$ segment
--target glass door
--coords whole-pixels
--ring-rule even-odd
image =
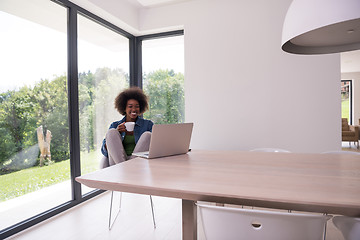
[[[123,117],[115,110],[114,103],[115,98],[120,91],[130,86],[129,81],[129,39],[79,14],[78,17],[78,52],[79,74],[78,88],[79,90],[79,115],[81,174],[85,174],[99,169],[99,163],[102,156],[100,149],[102,144],[103,139],[111,123],[119,120]],[[92,190],[82,184],[82,194],[86,193]]]
[[[27,0],[0,1],[0,63],[1,67],[0,84],[0,134],[2,139],[0,143],[0,229],[3,229],[71,200],[70,167],[67,82],[67,9],[48,0],[31,1]]]

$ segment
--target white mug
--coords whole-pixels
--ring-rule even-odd
[[[125,122],[125,126],[127,131],[130,132],[132,132],[134,130],[135,122]]]

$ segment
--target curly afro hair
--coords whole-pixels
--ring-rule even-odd
[[[125,115],[126,115],[126,107],[128,100],[133,99],[138,101],[140,106],[140,114],[144,113],[148,108],[148,98],[144,93],[139,87],[133,87],[126,89],[119,93],[115,99],[114,103],[116,108],[120,114]]]

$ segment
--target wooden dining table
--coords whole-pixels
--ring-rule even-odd
[[[77,181],[91,188],[168,197],[182,199],[182,234],[183,239],[197,239],[197,211],[195,203],[201,201],[290,210],[344,215],[355,217],[360,217],[360,156],[345,154],[322,154],[231,151],[193,150],[186,154],[153,159],[135,158],[125,162],[75,178]]]

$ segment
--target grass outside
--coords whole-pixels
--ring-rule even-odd
[[[44,167],[36,166],[11,173],[10,174],[0,175],[0,190],[1,188],[0,202],[4,201],[32,192],[39,190],[42,188],[65,181],[70,179],[70,160],[66,160],[61,162],[51,164],[48,166],[42,166]],[[85,174],[94,171],[98,169],[98,153],[95,151],[88,153],[82,153],[81,158],[82,174]]]
[[[342,103],[341,108],[342,114],[342,118],[347,118],[349,121],[349,116],[350,108],[349,99],[345,99],[347,100],[343,100]]]

